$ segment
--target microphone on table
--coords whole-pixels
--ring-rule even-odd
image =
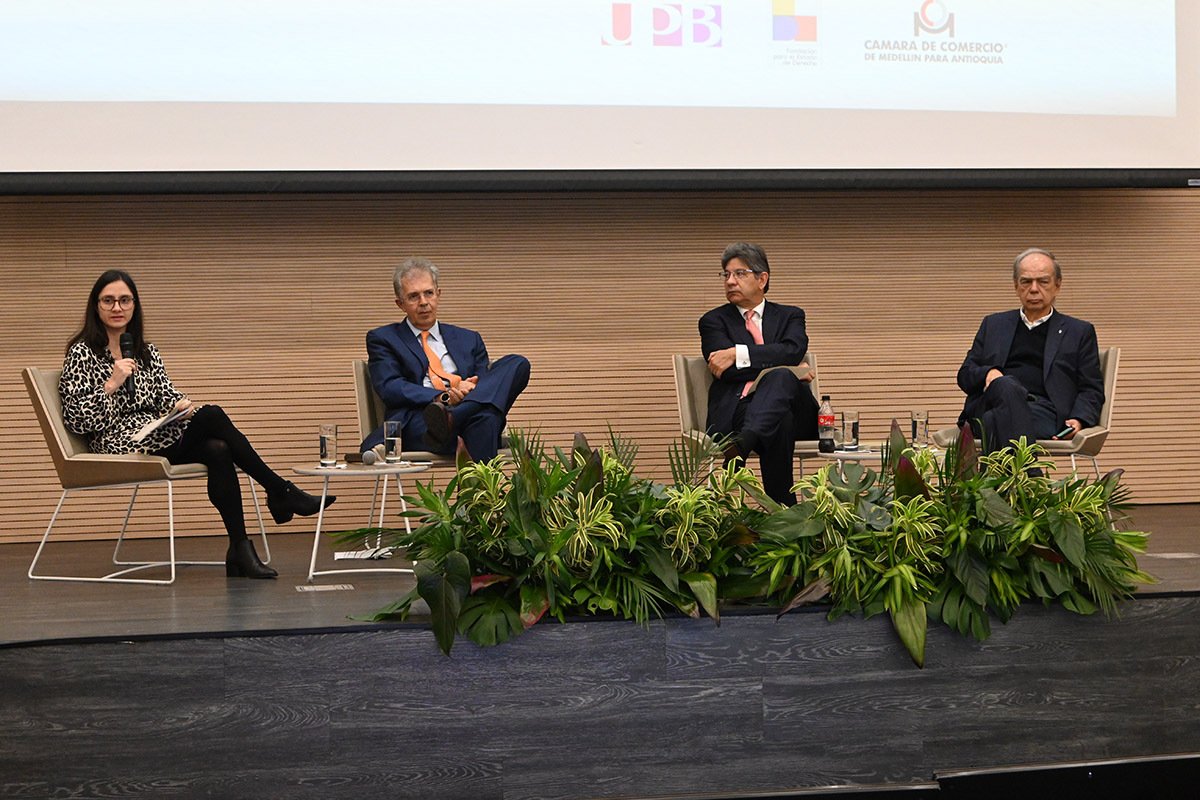
[[[378,445],[374,448],[370,448],[360,453],[345,453],[343,460],[348,463],[361,463],[365,465],[373,465],[382,459],[382,445]]]
[[[131,359],[135,359],[134,344],[134,340],[130,333],[127,332],[120,334],[119,342],[122,358]],[[132,374],[126,379],[125,386],[130,395],[134,395],[134,376]]]

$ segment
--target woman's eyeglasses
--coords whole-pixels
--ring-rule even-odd
[[[110,310],[118,306],[125,308],[131,308],[134,304],[134,297],[127,295],[122,297],[104,296],[99,297],[99,305],[106,310]]]

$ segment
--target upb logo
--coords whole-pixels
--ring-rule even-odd
[[[954,14],[948,11],[940,0],[925,0],[918,11],[914,13],[914,36],[920,36],[922,32],[929,34],[937,34],[946,33],[949,37],[954,38]]]
[[[683,2],[627,2],[612,4],[610,30],[601,37],[602,44],[612,46],[649,45],[657,47],[720,47],[722,39],[722,8],[720,4]]]

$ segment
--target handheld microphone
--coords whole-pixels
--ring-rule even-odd
[[[360,453],[354,452],[344,454],[343,460],[348,463],[361,463],[368,466],[377,463],[382,457],[380,451],[384,445],[378,445],[374,448],[370,448]]]
[[[126,332],[119,335],[119,342],[122,358],[131,359],[135,358],[133,337],[130,333]],[[127,379],[125,384],[128,394],[134,395],[133,375],[131,374]]]

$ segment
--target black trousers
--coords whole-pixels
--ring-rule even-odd
[[[1003,448],[1023,436],[1031,443],[1038,438],[1049,439],[1065,426],[1065,421],[1059,419],[1055,409],[1048,399],[1031,395],[1019,381],[1010,376],[1002,376],[992,381],[983,394],[985,410],[980,418],[985,447],[988,453]]]
[[[183,435],[177,442],[152,454],[164,457],[172,464],[203,463],[208,469],[207,488],[209,500],[217,510],[225,526],[231,544],[247,539],[238,468],[262,485],[269,496],[280,494],[286,490],[286,481],[269,468],[223,410],[217,405],[205,405],[198,409],[190,420]]]
[[[794,481],[794,441],[815,438],[817,405],[808,385],[789,370],[772,370],[762,377],[754,392],[740,399],[734,413],[734,430],[743,454],[757,453],[764,489],[768,496],[782,504],[793,505],[797,501],[792,488]]]

